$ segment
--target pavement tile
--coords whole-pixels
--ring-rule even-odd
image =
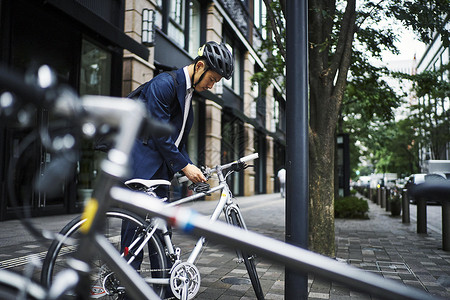
[[[278,294],[267,293],[265,296],[265,299],[268,300],[284,300],[284,295]],[[251,299],[253,298],[248,298]]]
[[[322,293],[314,292],[310,292],[308,296],[308,299],[329,299],[329,293]]]

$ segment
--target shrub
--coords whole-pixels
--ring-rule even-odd
[[[367,215],[369,208],[367,201],[361,198],[353,196],[349,196],[345,197],[340,197],[335,200],[334,210],[336,218],[341,218],[362,219],[368,219],[368,215]]]

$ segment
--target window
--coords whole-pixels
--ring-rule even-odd
[[[200,4],[198,0],[194,0],[190,2],[189,16],[190,16],[189,40],[189,47],[188,52],[192,57],[196,57],[197,55],[198,48],[200,48],[200,42],[201,20],[201,13]]]
[[[80,74],[80,85],[79,89],[80,95],[111,95],[111,73],[112,57],[111,53],[91,42],[83,38],[82,43]],[[81,156],[77,168],[77,184],[78,200],[82,202],[91,195],[100,166],[100,162],[104,156],[103,152],[95,151],[91,140],[83,140],[81,147]]]
[[[266,39],[266,31],[264,28],[266,21],[266,7],[263,1],[264,0],[255,0],[254,3],[254,8],[253,12],[254,12],[253,16],[254,20],[254,26],[259,30],[261,34],[263,39]]]
[[[253,98],[250,104],[250,118],[255,119],[257,116],[257,100],[259,96],[259,86],[258,82],[254,82],[251,88],[251,95]]]
[[[273,117],[271,127],[271,131],[274,132],[276,131],[277,124],[279,123],[279,103],[273,96],[271,100],[272,101],[273,107]]]
[[[221,147],[221,162],[224,163],[237,160],[242,154],[245,146],[244,140],[243,125],[242,121],[241,121],[226,111],[222,111],[222,126],[221,130],[222,134]],[[238,195],[243,192],[243,190],[240,185],[241,179],[241,174],[237,172],[228,177],[227,181],[232,189],[234,194]]]
[[[198,137],[200,136],[199,131],[199,124],[200,122],[199,117],[200,115],[199,110],[199,106],[200,104],[198,100],[194,99],[192,99],[192,108],[194,113],[194,117],[195,119],[188,137],[187,150],[188,154],[192,161],[195,165],[199,165],[201,162],[199,158],[199,139]]]
[[[80,71],[80,94],[83,95],[87,94],[94,95],[110,95],[111,81],[111,54],[95,45],[87,40],[83,40],[82,43],[81,66]]]
[[[156,0],[155,15],[155,27],[156,27],[161,30],[163,29],[163,22],[162,5],[162,0],[158,0],[157,2]]]
[[[178,46],[188,52],[192,58],[196,58],[198,48],[201,46],[200,41],[202,26],[202,16],[202,5],[200,0],[168,0],[164,1],[160,0],[155,2],[155,26],[160,30]]]
[[[184,6],[185,1],[181,0],[171,0],[170,3],[169,19],[168,30],[168,36],[172,38],[180,47],[184,48],[185,46],[184,41],[185,43],[184,32],[185,23]]]
[[[224,36],[224,41],[233,56],[234,60],[234,72],[232,77],[228,80],[224,79],[224,85],[227,86],[233,90],[237,95],[241,94],[241,58],[241,53],[238,47],[237,46],[236,39],[232,39],[230,36],[225,33]]]

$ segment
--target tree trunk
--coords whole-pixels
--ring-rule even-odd
[[[315,0],[309,2],[309,38],[310,44],[309,59],[310,107],[310,122],[309,139],[310,145],[309,186],[310,190],[309,213],[309,249],[316,252],[333,257],[335,256],[334,207],[334,193],[335,133],[339,113],[346,85],[348,71],[350,66],[352,46],[355,29],[355,15],[356,0],[348,0],[346,9],[342,19],[337,44],[333,49],[330,41],[333,27],[333,19],[336,12],[335,1],[327,1]]]
[[[310,182],[309,187],[310,198],[309,209],[309,249],[334,258],[335,254],[334,208],[334,166],[335,146],[333,137],[334,132],[324,133],[316,135],[311,144],[310,149],[310,173],[309,178]]]

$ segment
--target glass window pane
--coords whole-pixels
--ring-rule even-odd
[[[174,42],[180,46],[180,47],[184,48],[184,41],[185,43],[184,34],[182,30],[181,30],[171,22],[170,21],[168,28],[168,36],[172,38]]]
[[[162,13],[162,0],[158,0],[157,2],[156,0],[155,15],[155,27],[162,29],[163,20]]]
[[[83,40],[82,43],[81,66],[80,73],[80,95],[90,94],[91,95],[110,95],[111,81],[111,54],[95,45],[87,40]]]
[[[259,28],[261,25],[261,18],[260,20],[261,14],[261,9],[260,4],[261,4],[260,0],[255,0],[254,3],[254,24],[256,28]]]
[[[233,50],[234,50],[232,46],[230,44],[230,39],[225,36],[225,43],[228,49],[231,53],[234,59],[235,64],[236,62],[236,58],[237,58]],[[224,78],[223,80],[224,84],[225,85],[231,88],[233,87],[234,76],[233,76],[228,80]],[[236,73],[236,68],[235,71]]]
[[[239,49],[235,48],[234,51],[234,64],[233,83],[233,88],[234,92],[238,95],[240,95],[240,75],[241,71],[240,58],[240,53]]]
[[[190,21],[189,44],[189,53],[192,57],[196,57],[198,49],[201,45],[200,44],[200,30],[201,24],[200,19],[201,21],[200,10],[200,5],[199,1],[195,0],[194,0],[190,2]]]
[[[86,40],[82,40],[82,46],[80,76],[80,87],[79,91],[80,95],[110,95],[111,85],[111,71],[112,57],[111,53]],[[95,151],[91,140],[83,140],[81,147],[81,156],[77,168],[77,183],[78,201],[82,202],[91,195],[99,169],[99,163],[104,156],[104,152]]]
[[[184,12],[184,1],[180,0],[171,0],[170,5],[168,31],[168,36],[172,38],[180,47],[185,48],[184,27],[185,27]]]
[[[197,100],[193,98],[192,105],[193,110],[195,119],[189,135],[188,138],[187,149],[189,156],[194,164],[197,165],[200,163],[199,158],[199,139],[198,141],[199,133],[199,122],[200,124],[199,117],[199,104]]]
[[[171,0],[170,13],[170,18],[177,24],[183,28],[184,28],[184,11],[183,7],[184,5],[184,1],[180,0]]]

